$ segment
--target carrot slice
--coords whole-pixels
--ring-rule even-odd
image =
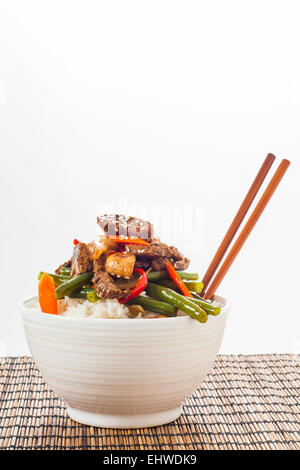
[[[57,314],[57,300],[55,294],[55,285],[54,280],[49,274],[45,273],[42,276],[38,286],[39,296],[39,302],[42,312],[46,313]]]
[[[146,240],[139,238],[123,236],[102,236],[99,238],[103,238],[111,240],[117,243],[134,244],[139,245],[143,245],[148,246],[151,244],[146,241]]]
[[[177,273],[172,265],[168,260],[167,262],[167,266],[169,274],[171,278],[176,284],[184,295],[184,296],[189,297],[193,297],[192,295],[186,286],[183,281]]]

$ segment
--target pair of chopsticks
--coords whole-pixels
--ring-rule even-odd
[[[272,165],[275,159],[274,154],[268,154],[242,203],[217,251],[204,276],[202,281],[204,285],[204,299],[211,299],[231,266],[264,210],[284,175],[291,161],[283,159],[246,223],[218,271],[217,270],[228,248],[246,215],[252,203]],[[212,279],[215,273],[216,274],[213,280]]]

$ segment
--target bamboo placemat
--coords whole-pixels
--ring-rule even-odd
[[[68,418],[64,404],[54,394],[44,382],[31,357],[0,358],[0,449],[71,450],[93,449],[114,450],[149,450],[242,449],[293,450],[300,449],[300,379],[299,372],[300,356],[289,355],[224,356],[218,356],[213,369],[199,389],[184,403],[182,416],[174,423],[157,427],[134,430],[117,430],[91,427],[78,424]]]

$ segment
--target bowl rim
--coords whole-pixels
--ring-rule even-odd
[[[27,306],[24,304],[38,297],[37,293],[25,298],[20,301],[19,306],[23,317],[23,314],[29,315],[36,319],[38,318],[47,321],[49,320],[54,322],[59,321],[63,321],[88,325],[95,322],[98,324],[105,322],[105,324],[109,324],[119,322],[122,324],[128,324],[128,322],[135,324],[146,324],[147,322],[141,322],[141,318],[88,318],[88,323],[86,322],[87,318],[85,317],[74,317],[56,314],[49,314]],[[220,314],[216,316],[210,316],[210,322],[200,324],[203,326],[208,325],[208,323],[214,322],[223,317],[227,314],[230,308],[228,302],[224,297],[215,294],[214,298],[224,304],[224,305]],[[173,317],[159,318],[160,322],[157,324],[170,323],[175,323],[180,321],[193,320],[188,315]],[[149,323],[153,326],[153,322],[149,322]]]

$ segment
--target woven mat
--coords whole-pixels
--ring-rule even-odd
[[[257,355],[255,356],[219,356],[212,371],[197,392],[184,403],[182,416],[174,423],[157,427],[134,430],[120,430],[96,428],[78,424],[68,418],[64,404],[53,393],[42,379],[31,357],[0,358],[0,449],[48,449],[79,450],[83,449],[128,450],[142,449],[147,450],[243,449],[296,449],[300,450],[300,378],[299,374],[300,356],[290,355]]]

